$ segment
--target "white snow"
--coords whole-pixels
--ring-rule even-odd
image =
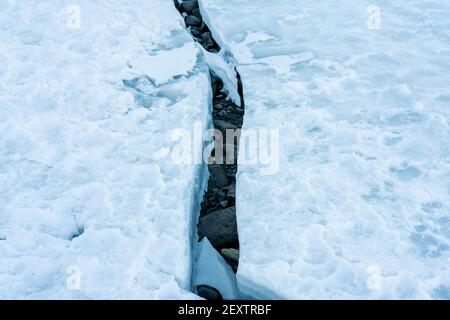
[[[224,51],[217,53],[211,53],[202,48],[203,55],[207,64],[212,71],[223,81],[224,85],[225,92],[228,94],[228,98],[236,104],[236,105],[241,106],[240,96],[237,89],[238,85],[237,77],[236,76],[236,72],[231,63],[226,61],[224,55]]]
[[[153,55],[149,55],[148,52],[141,52],[139,56],[135,59],[130,61],[131,68],[136,71],[136,75],[140,75],[144,74],[149,76],[158,85],[162,84],[170,80],[175,76],[183,75],[187,76],[189,72],[193,70],[196,64],[197,60],[198,47],[192,42],[187,42],[181,47],[168,50],[162,50]]]
[[[255,165],[240,165],[237,190],[237,211],[241,249],[238,282],[241,292],[256,298],[349,299],[450,299],[450,18],[450,3],[445,1],[378,1],[381,24],[373,23],[377,10],[370,1],[341,1],[287,0],[281,1],[201,0],[202,12],[218,42],[234,56],[243,81],[246,106],[244,129],[280,129],[280,172],[265,177]]]
[[[198,299],[191,291],[192,253],[197,254],[198,268],[193,284],[216,285],[229,300],[238,297],[304,299],[450,299],[450,2],[438,0],[420,0],[368,1],[258,0],[200,0],[200,10],[223,51],[218,55],[210,55],[199,49],[184,29],[184,22],[170,0],[80,0],[66,1],[2,0],[0,10],[0,299]],[[239,165],[237,210],[240,242],[240,263],[236,287],[231,270],[206,239],[194,250],[196,214],[207,177],[205,165],[181,165],[173,162],[173,129],[194,131],[196,121],[210,128],[211,95],[207,64],[224,79],[231,98],[238,102],[234,63],[243,79],[246,107],[244,129],[278,129],[280,133],[280,171],[274,175],[263,175],[267,163]],[[193,150],[202,151],[201,136],[193,135]]]
[[[70,1],[0,1],[0,295],[0,299],[113,299],[120,298],[165,299],[198,298],[190,292],[193,212],[198,212],[198,196],[206,178],[205,167],[175,165],[169,158],[175,142],[170,139],[173,129],[193,130],[195,120],[205,124],[209,120],[210,87],[206,65],[201,59],[201,53],[183,27],[182,19],[170,0],[78,0]],[[201,151],[201,138],[192,142]]]

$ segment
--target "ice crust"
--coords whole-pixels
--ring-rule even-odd
[[[270,176],[261,175],[258,165],[239,165],[237,191],[237,211],[241,251],[237,283],[242,293],[258,298],[317,299],[450,299],[450,18],[450,3],[443,1],[377,1],[381,16],[381,29],[368,28],[367,22],[374,11],[370,1],[281,1],[201,0],[202,13],[216,39],[234,58],[243,81],[246,106],[244,129],[278,129],[280,133],[280,172]]]
[[[183,20],[170,1],[162,0],[72,1],[0,1],[0,299],[197,299],[191,292],[191,243],[193,239],[194,212],[198,212],[198,199],[207,178],[206,166],[179,165],[171,161],[171,149],[177,143],[170,138],[173,129],[183,129],[192,132],[195,120],[210,126],[210,86],[207,69],[199,49],[184,29]],[[201,137],[191,142],[201,151]],[[77,11],[81,19],[77,28]]]
[[[219,291],[224,299],[229,300],[235,300],[240,298],[235,275],[232,269],[220,254],[216,250],[212,245],[209,240],[205,237],[199,244],[196,251],[197,267],[194,279],[195,287],[205,285],[215,288]]]

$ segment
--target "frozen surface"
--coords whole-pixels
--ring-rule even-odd
[[[194,166],[179,166],[170,160],[170,151],[176,142],[171,140],[172,129],[192,130],[195,121],[205,122],[208,116],[209,80],[198,49],[184,29],[182,20],[171,1],[162,0],[70,1],[31,0],[11,1],[0,1],[0,292],[0,299],[34,298],[84,298],[107,299],[123,298],[164,299],[195,298],[190,290],[192,209],[196,206],[193,193],[201,181],[200,170]],[[200,149],[201,140],[192,141]]]
[[[239,294],[236,281],[236,277],[232,269],[224,259],[211,244],[209,240],[205,237],[199,244],[197,250],[199,251],[196,253],[197,265],[196,274],[194,278],[195,286],[206,285],[217,289],[221,294],[224,299],[228,300],[239,299]]]
[[[226,62],[224,55],[224,49],[219,53],[211,53],[202,48],[203,55],[206,62],[211,70],[224,82],[224,88],[227,93],[229,97],[236,105],[240,106],[241,104],[240,97],[237,89],[238,85],[236,76],[236,72],[232,65],[232,62]]]
[[[413,299],[417,298],[450,299],[450,18],[450,1],[377,1],[381,11],[381,29],[367,22],[374,11],[369,1],[280,1],[202,0],[202,11],[219,43],[233,54],[243,80],[246,105],[244,129],[280,129],[280,171],[275,175],[263,176],[258,166],[240,165],[238,177],[238,219],[241,250],[238,283],[242,292],[257,297],[352,299]]]

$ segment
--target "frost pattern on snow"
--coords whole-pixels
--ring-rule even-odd
[[[171,1],[159,0],[96,1],[76,0],[66,7],[63,1],[40,0],[0,1],[0,298],[126,298],[162,299],[195,298],[190,292],[192,211],[196,204],[192,194],[201,181],[199,168],[192,166],[179,166],[170,160],[170,151],[175,143],[171,139],[171,129],[192,130],[194,121],[205,122],[208,117],[209,84],[206,67],[197,61],[200,52],[184,29],[182,20]],[[78,11],[80,16],[79,25],[72,20]]]
[[[244,129],[279,128],[281,138],[280,172],[273,176],[261,176],[257,167],[242,165],[238,168],[237,211],[241,247],[238,283],[242,292],[256,297],[311,298],[450,298],[450,49],[450,3],[443,1],[380,1],[381,29],[375,30],[367,27],[369,1],[283,1],[201,0],[203,14],[218,42],[236,58],[243,81],[246,103]]]

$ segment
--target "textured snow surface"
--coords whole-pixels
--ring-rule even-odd
[[[450,299],[450,20],[450,2],[438,0],[425,1],[376,1],[381,10],[381,30],[372,30],[367,27],[369,1],[284,1],[202,0],[202,11],[219,43],[233,54],[243,81],[246,103],[244,129],[273,128],[280,130],[280,173],[263,177],[256,166],[240,166],[238,178],[238,219],[241,250],[238,280],[240,290],[255,297],[307,298],[400,299],[428,298]]]
[[[199,167],[179,166],[170,161],[171,130],[180,128],[192,131],[194,121],[205,122],[208,116],[209,82],[204,64],[198,61],[200,52],[184,29],[182,20],[171,1],[161,0],[81,0],[69,1],[31,0],[0,1],[0,289],[0,298],[126,298],[163,299],[196,298],[190,293],[191,253],[191,212],[196,205],[193,193],[201,179]],[[79,7],[81,16],[80,30],[74,21]],[[200,146],[201,140],[192,143]]]

